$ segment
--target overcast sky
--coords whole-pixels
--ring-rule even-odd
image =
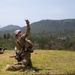
[[[74,19],[75,17],[75,0],[0,0],[0,28],[10,24],[22,26],[25,26],[26,25],[24,21],[24,19],[29,19],[31,23],[44,19],[51,19],[55,20],[59,19],[57,20],[64,19]]]

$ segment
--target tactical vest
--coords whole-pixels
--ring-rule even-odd
[[[16,46],[19,51],[21,52],[22,50],[29,51],[32,53],[33,52],[32,47],[33,47],[33,43],[29,40],[26,38],[25,40],[21,41],[17,40],[16,42]]]

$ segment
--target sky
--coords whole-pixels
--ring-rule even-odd
[[[21,26],[21,27],[26,26],[25,21],[23,20],[27,19],[31,22],[30,23],[36,22],[44,19],[44,20],[48,19],[53,20],[70,19],[75,19],[75,0],[0,0],[0,28],[11,24]]]

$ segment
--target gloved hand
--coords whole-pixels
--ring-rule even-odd
[[[29,20],[25,20],[27,25],[28,24],[30,23]]]

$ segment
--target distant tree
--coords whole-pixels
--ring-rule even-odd
[[[4,38],[6,38],[6,34],[4,34]]]
[[[7,34],[7,38],[10,38],[10,34],[8,32]]]

